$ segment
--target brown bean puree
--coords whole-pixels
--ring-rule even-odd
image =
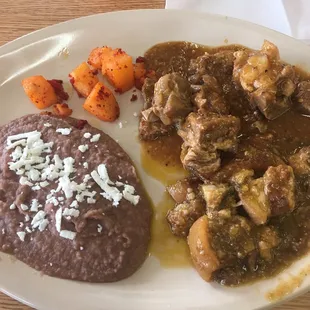
[[[150,237],[151,207],[131,159],[116,142],[103,132],[73,118],[65,119],[36,114],[19,118],[0,128],[0,243],[1,251],[11,254],[28,265],[48,275],[62,278],[93,282],[112,282],[128,277],[139,268],[147,256]]]
[[[156,78],[146,80],[142,89],[145,101],[139,128],[142,147],[142,162],[146,171],[164,184],[174,201],[174,207],[167,212],[166,219],[172,233],[170,237],[187,240],[194,266],[205,281],[215,281],[225,285],[238,285],[273,276],[277,274],[309,251],[310,211],[309,179],[310,173],[310,76],[297,68],[281,61],[277,47],[265,40],[261,50],[255,51],[239,45],[229,45],[217,47],[204,46],[187,42],[167,42],[153,46],[144,54],[147,68],[156,71]],[[154,253],[162,259],[166,265],[169,254],[186,253],[183,247],[167,248],[164,254],[155,248]],[[169,168],[176,176],[187,170],[188,177],[172,185],[169,179]],[[159,168],[154,168],[154,161],[164,172],[159,174]],[[161,201],[159,213],[163,212],[164,201]],[[168,244],[167,235],[163,234],[164,241]],[[166,203],[171,207],[171,197]]]

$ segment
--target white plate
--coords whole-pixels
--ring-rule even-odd
[[[254,48],[259,48],[264,39],[272,40],[280,49],[282,58],[290,63],[302,65],[306,69],[310,53],[310,48],[299,41],[259,26],[242,21],[225,17],[185,11],[155,10],[143,10],[103,14],[70,21],[41,30],[0,47],[0,125],[25,114],[38,112],[27,99],[20,84],[22,78],[30,75],[41,74],[49,78],[57,78],[67,80],[67,75],[73,68],[86,59],[91,48],[102,45],[122,48],[132,55],[137,56],[156,43],[173,40],[186,40],[209,45],[223,45],[226,39],[231,43],[238,43]],[[257,309],[270,305],[265,297],[265,293],[276,286],[280,278],[284,278],[291,274],[297,274],[300,269],[310,263],[310,257],[305,258],[295,264],[283,274],[274,279],[235,289],[223,288],[218,285],[205,283],[193,269],[162,269],[155,258],[149,258],[140,270],[130,278],[117,283],[96,285],[69,281],[43,276],[20,262],[13,262],[9,256],[1,254],[0,271],[0,287],[2,291],[38,309],[73,309],[77,310],[108,309],[148,310],[169,309],[219,309],[242,310]],[[88,119],[91,124],[105,131],[120,143],[136,163],[145,185],[155,203],[160,199],[163,188],[160,183],[146,176],[139,165],[140,157],[139,145],[136,141],[137,131],[137,119],[132,114],[141,108],[141,101],[129,104],[130,92],[119,98],[121,109],[120,121],[124,122],[124,128],[120,129],[118,124],[106,124],[95,119],[82,110],[81,105],[82,101],[75,94],[71,101],[75,117]],[[310,277],[293,294],[301,293],[310,287]],[[65,47],[69,50],[69,56],[58,55]]]

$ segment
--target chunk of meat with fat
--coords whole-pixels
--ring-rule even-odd
[[[191,88],[193,92],[192,100],[194,105],[202,112],[200,113],[205,113],[212,112],[220,114],[229,114],[229,107],[223,95],[223,91],[215,77],[208,75],[204,75],[203,78],[204,85],[192,85]]]
[[[217,217],[209,218],[210,242],[220,262],[221,267],[225,267],[235,265],[240,260],[244,259],[253,253],[256,249],[255,239],[252,233],[253,224],[249,220],[244,217],[237,215],[229,217],[223,216],[220,214],[223,210],[219,212]]]
[[[204,184],[200,187],[202,194],[202,195],[206,202],[207,208],[208,209],[213,211],[214,210],[219,210],[225,208],[230,207],[232,203],[234,200],[233,192],[233,188],[227,184]]]
[[[177,236],[182,237],[187,237],[189,230],[194,222],[205,213],[205,206],[201,199],[197,198],[193,198],[195,199],[188,200],[176,205],[174,209],[168,211],[167,216],[167,220],[170,226],[172,233]]]
[[[154,96],[154,92],[155,80],[150,78],[146,78],[143,84],[142,89],[142,95],[144,100],[143,111],[152,107],[152,103]]]
[[[255,241],[251,233],[252,226],[248,220],[240,216],[235,216],[227,218],[219,217],[211,219],[204,215],[194,223],[190,230],[188,238],[188,243],[192,260],[196,269],[202,278],[206,281],[211,281],[214,272],[222,268],[233,265],[251,255],[256,250]]]
[[[234,79],[244,90],[248,94],[251,101],[262,112],[266,118],[271,120],[278,117],[290,109],[291,105],[290,98],[296,87],[295,71],[291,65],[287,65],[280,61],[278,48],[270,42],[265,40],[261,50],[253,52],[241,50],[234,53],[235,58],[233,75]]]
[[[178,134],[183,138],[185,145],[196,149],[213,150],[217,150],[228,151],[235,150],[237,145],[237,136],[240,129],[240,122],[239,118],[229,115],[221,115],[214,113],[208,113],[203,115],[193,112],[188,115],[185,122],[178,131]]]
[[[265,226],[259,231],[258,236],[258,243],[259,253],[261,257],[265,260],[270,261],[272,260],[272,249],[273,249],[279,245],[280,241],[279,235],[277,231],[274,227],[269,226]]]
[[[237,143],[237,137],[240,127],[240,120],[234,116],[228,115],[223,116],[213,113],[208,113],[207,115],[203,115],[193,112],[187,117],[185,122],[178,131],[178,133],[184,141],[181,154],[181,160],[185,169],[192,171],[195,174],[204,179],[219,169],[221,163],[218,150],[229,151],[236,149]]]
[[[221,163],[219,155],[217,151],[207,151],[197,148],[186,147],[186,143],[183,143],[181,153],[181,161],[185,169],[192,172],[195,175],[203,179],[207,178],[210,175],[219,169]]]
[[[148,108],[148,109],[142,111],[141,114],[144,120],[148,122],[158,122],[160,121],[158,117],[158,116],[154,115],[156,114],[154,113],[152,108]]]
[[[292,211],[295,207],[295,180],[293,170],[290,166],[285,165],[281,165],[276,167],[269,167],[263,177],[264,181],[264,191],[269,203],[270,208],[272,216],[276,216],[284,214]]]
[[[141,117],[139,125],[139,135],[140,139],[145,140],[155,140],[161,136],[165,136],[172,132],[174,130],[174,126],[170,125],[166,126],[160,121],[149,122],[147,121],[142,117]]]
[[[178,181],[174,184],[167,187],[167,190],[170,195],[177,204],[179,204],[185,201],[189,192],[193,191],[193,190],[190,183],[187,179],[183,179]]]
[[[228,51],[223,51],[213,54],[206,53],[203,55],[191,60],[189,67],[189,77],[188,79],[191,84],[200,85],[204,84],[203,76],[210,75],[214,77],[222,85],[225,81],[222,79],[228,76],[231,76],[233,71],[234,61],[233,50],[226,50]]]
[[[245,144],[241,144],[235,157],[235,158],[225,165],[217,172],[210,177],[212,182],[229,182],[232,176],[242,169],[247,169],[254,170],[255,173],[262,174],[267,170],[269,166],[277,166],[285,163],[277,154],[273,153],[269,147],[266,147],[267,141],[265,147],[265,148],[258,149],[259,145],[256,145],[257,147]],[[249,141],[253,143],[253,140]]]
[[[254,171],[243,169],[238,172],[232,177],[232,181],[238,193],[240,199],[244,208],[256,225],[261,225],[266,223],[269,217],[281,215],[292,211],[295,207],[295,181],[293,171],[291,167],[286,165],[280,165],[276,167],[269,167],[262,178],[253,179]]]
[[[264,178],[255,179],[251,179],[255,171],[243,169],[233,176],[232,181],[239,195],[241,201],[244,208],[251,218],[253,222],[257,225],[266,224],[267,220],[270,215],[270,209],[268,200],[264,192]]]
[[[310,115],[310,81],[303,81],[298,84],[293,98],[296,109],[302,113],[309,115]]]
[[[207,282],[211,281],[213,272],[220,268],[220,263],[211,245],[210,240],[208,225],[208,219],[206,215],[201,217],[194,223],[190,229],[189,235],[187,241],[189,246],[191,258],[196,269],[202,278]]]
[[[166,126],[177,122],[184,119],[193,109],[190,98],[190,88],[189,84],[187,80],[177,73],[172,73],[162,76],[156,83],[154,89],[154,98],[152,103],[154,112]]]
[[[300,149],[297,153],[290,156],[289,159],[289,163],[297,175],[310,175],[310,146],[306,147],[304,147]]]

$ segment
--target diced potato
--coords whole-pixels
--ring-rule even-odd
[[[101,69],[101,60],[102,48],[96,47],[98,48],[93,49],[90,54],[88,58],[88,64],[92,66],[93,68],[97,69]]]
[[[120,111],[119,106],[113,94],[110,89],[105,86],[100,82],[98,82],[90,94],[87,98],[83,106],[84,109],[97,117],[101,120],[111,122],[115,121],[119,117]]]
[[[69,108],[67,104],[63,103],[61,104],[55,104],[53,107],[53,114],[63,118],[68,117],[72,114],[72,109]]]
[[[106,75],[107,71],[107,67],[111,62],[113,58],[113,54],[114,52],[112,48],[107,46],[104,46],[101,50],[101,67],[102,75]]]
[[[208,218],[205,214],[195,222],[190,229],[187,241],[188,243],[192,260],[195,267],[198,272],[203,279],[208,282],[211,281],[212,276],[213,272],[220,268],[220,264],[215,252],[212,247],[209,238]]]
[[[94,87],[98,82],[99,81],[96,75],[94,75],[94,74],[89,67],[86,62],[83,62],[69,74],[70,80],[71,83],[80,96],[85,97],[87,97],[91,92]]]
[[[110,83],[116,88],[118,92],[122,93],[130,89],[134,86],[134,70],[132,61],[132,57],[127,54],[121,49],[116,49],[111,52],[108,47],[103,51],[102,58],[102,73],[107,76]]]
[[[40,76],[32,76],[22,80],[22,85],[26,94],[35,105],[36,107],[40,109],[44,109],[49,107],[57,103],[58,99],[56,94],[52,86],[51,85],[43,76],[39,75]]]

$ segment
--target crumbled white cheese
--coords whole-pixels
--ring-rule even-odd
[[[24,225],[24,223],[22,222],[21,223],[20,221],[19,226],[21,229]]]
[[[81,245],[80,250],[82,251],[84,249]]]
[[[90,204],[94,204],[96,201],[96,199],[92,198],[87,198],[87,203]]]
[[[20,206],[23,211],[25,211],[29,209],[27,205],[23,204],[20,205]]]
[[[15,147],[20,145],[25,146],[26,144],[26,139],[20,139],[22,140],[14,141],[16,142],[9,144],[11,145],[7,146],[7,149],[10,149],[15,148]]]
[[[22,149],[20,146],[17,146],[11,154],[10,156],[13,160],[14,161],[18,160],[19,159],[20,159],[23,154]]]
[[[68,175],[74,172],[75,172],[74,166],[75,160],[71,157],[66,157],[66,159],[65,157],[63,161],[64,167],[64,174],[68,174]]]
[[[87,169],[88,169],[88,165],[89,166],[87,162],[84,162],[83,165],[84,168]]]
[[[30,211],[33,212],[38,212],[38,209],[41,208],[42,208],[42,207],[41,203],[40,205],[37,199],[33,199],[31,203]]]
[[[49,182],[47,181],[42,181],[44,182],[40,182],[40,187],[44,187],[43,188],[48,186],[49,184]]]
[[[85,132],[83,136],[85,137],[83,138],[89,139],[91,137],[91,133],[87,132],[86,133]]]
[[[69,216],[78,217],[80,213],[80,211],[75,209],[73,209],[65,208],[63,211],[63,216]]]
[[[53,204],[54,206],[58,206],[59,205],[59,201],[55,198],[57,197],[52,197],[54,196],[51,197],[46,199],[46,203],[48,204],[49,203]]]
[[[121,181],[122,179],[122,178],[119,174],[118,177]]]
[[[44,230],[47,226],[49,223],[48,219],[44,219],[40,222],[39,227],[39,231],[42,231],[40,232],[44,231]]]
[[[67,239],[73,240],[75,238],[76,234],[76,233],[71,231],[65,230],[61,230],[60,232],[60,236]]]
[[[23,185],[33,186],[34,184],[28,181],[28,179],[26,177],[22,176],[19,181],[20,184]]]
[[[77,208],[78,208],[78,204],[77,200],[74,200],[70,205],[70,207]]]
[[[116,181],[115,184],[116,186],[121,187],[119,186],[124,186],[124,183],[122,182]]]
[[[35,182],[39,180],[40,178],[40,172],[36,169],[30,169],[27,176],[33,181]]]
[[[16,205],[13,203],[12,203],[9,208],[11,210],[12,210],[16,209]]]
[[[95,134],[95,136],[94,134],[90,140],[90,142],[98,142],[101,136],[101,134]]]
[[[83,179],[83,182],[86,183],[91,179],[91,176],[88,174],[86,174]]]
[[[53,266],[53,264],[51,263],[48,264],[51,266]]]
[[[32,230],[27,226],[25,229],[27,232],[28,233],[32,233]]]
[[[31,222],[31,225],[33,229],[37,228],[44,219],[46,215],[46,213],[42,210],[41,210],[36,213],[36,214],[33,218]]]
[[[64,201],[64,197],[59,197],[57,198],[59,202]]]
[[[27,213],[25,216],[25,222],[28,222],[30,219],[29,215]]]
[[[35,136],[41,133],[37,131],[33,131],[31,132],[23,133],[10,136],[7,139],[7,144],[9,147],[12,143],[12,141],[24,139],[26,139],[30,137]]]
[[[98,224],[97,229],[98,232],[101,233],[103,228],[102,225]]]
[[[47,127],[51,127],[53,125],[49,123],[45,123],[44,126]]]
[[[136,112],[134,112],[133,115],[134,117],[138,117],[138,113]]]
[[[61,231],[61,227],[62,213],[62,209],[60,208],[56,211],[55,216],[55,223],[56,229],[59,233]]]
[[[58,128],[57,130],[56,128],[56,132],[61,134],[64,135],[69,135],[71,133],[72,129],[70,128]]]
[[[17,232],[17,234],[19,238],[22,242],[24,242],[26,234],[25,232],[19,231],[21,232]]]
[[[39,205],[41,208],[42,206],[41,204],[40,206],[37,199],[33,199],[31,203],[30,211],[33,212],[38,212]]]
[[[79,147],[78,145],[78,150],[83,153],[87,151],[89,149],[88,145],[80,145]]]
[[[119,128],[122,129],[123,127],[123,123],[121,122],[119,122]]]
[[[100,164],[97,169],[97,171],[95,170],[91,172],[91,175],[94,180],[100,187],[103,191],[101,194],[103,197],[111,201],[113,201],[113,205],[116,206],[118,205],[120,200],[122,199],[122,195],[119,190],[115,187],[111,187],[108,183],[112,183],[110,179],[109,178],[106,167],[104,164]]]
[[[32,187],[32,190],[36,191],[41,189],[40,185],[36,185]]]
[[[127,185],[124,185],[124,189],[122,193],[124,198],[130,202],[134,205],[137,205],[140,199],[140,196],[138,195],[134,195],[135,190],[133,186],[129,185],[125,184]]]
[[[3,227],[2,229],[2,233],[4,236],[5,232],[5,229]]]

